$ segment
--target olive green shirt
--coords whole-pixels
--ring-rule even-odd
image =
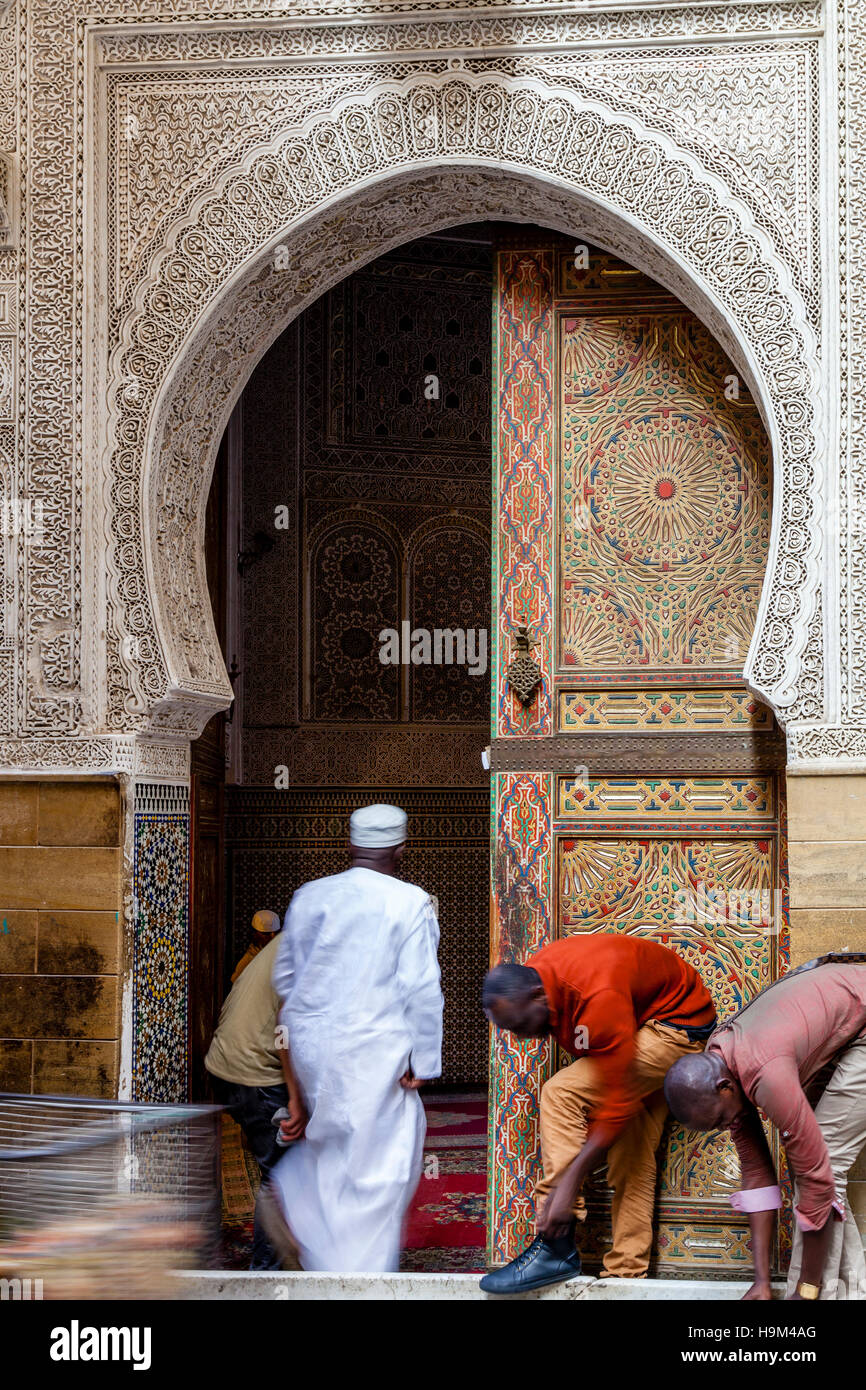
[[[280,1084],[284,1079],[280,1055],[276,1045],[276,1031],[279,1002],[270,979],[279,938],[276,934],[272,941],[258,952],[234,984],[222,1008],[217,1028],[205,1059],[205,1066],[212,1074],[231,1083],[256,1087]]]

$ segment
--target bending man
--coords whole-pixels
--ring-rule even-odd
[[[274,970],[274,986],[282,1002],[280,1017],[291,1041],[291,1060],[309,1114],[305,1139],[291,1148],[272,1173],[272,1189],[306,1270],[389,1271],[398,1269],[402,1223],[420,1176],[426,1122],[418,1086],[441,1073],[442,997],[437,959],[438,925],[427,893],[394,877],[405,845],[407,816],[395,806],[371,806],[353,813],[350,823],[352,866],[347,872],[308,883],[295,893],[288,911]]]
[[[214,1078],[214,1094],[244,1131],[248,1146],[257,1161],[263,1182],[285,1150],[278,1144],[273,1117],[277,1111],[288,1106],[290,1119],[282,1124],[283,1139],[293,1141],[302,1137],[306,1116],[286,1048],[279,1048],[276,1028],[279,1002],[270,981],[278,944],[276,936],[270,934],[267,946],[254,954],[227,996],[204,1065]],[[256,1202],[250,1270],[281,1268],[281,1263],[263,1231],[260,1204]]]
[[[685,1125],[698,1130],[729,1129],[740,1158],[742,1189],[731,1198],[734,1208],[749,1213],[755,1278],[746,1299],[770,1299],[770,1256],[775,1214],[781,1206],[781,1192],[757,1108],[780,1130],[795,1186],[796,1233],[788,1279],[788,1298],[866,1298],[866,1274],[862,1240],[846,1202],[847,1175],[866,1140],[866,964],[838,959],[812,963],[772,984],[715,1033],[703,1057],[682,1059],[669,1072],[664,1088],[671,1110]],[[813,1111],[807,1092],[820,1089],[830,1065],[834,1069]]]
[[[585,933],[557,941],[530,957],[525,965],[499,965],[489,973],[483,985],[483,1004],[489,1021],[523,1038],[552,1036],[567,1051],[581,1058],[558,1072],[543,1086],[539,1108],[544,1178],[536,1187],[537,1237],[512,1263],[485,1276],[480,1285],[487,1292],[516,1293],[573,1277],[582,1268],[575,1247],[576,1223],[587,1215],[581,1190],[586,1177],[608,1157],[608,1179],[613,1189],[613,1247],[603,1260],[607,1274],[617,1277],[644,1277],[649,1264],[656,1179],[655,1156],[667,1111],[661,1088],[667,1069],[685,1053],[699,1051],[715,1024],[715,1009],[699,974],[671,949],[632,935]]]

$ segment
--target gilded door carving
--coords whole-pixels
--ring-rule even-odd
[[[666,291],[604,252],[555,239],[525,251],[517,238],[499,251],[496,353],[500,507],[499,569],[500,703],[493,757],[496,819],[494,957],[520,959],[548,939],[577,932],[617,931],[648,936],[678,950],[700,970],[724,1018],[775,977],[786,961],[781,743],[771,713],[744,686],[742,668],[755,623],[768,550],[771,512],[769,445],[744,382],[704,326]],[[734,1276],[748,1260],[747,1227],[727,1202],[738,1172],[728,1140],[690,1134],[671,1123],[660,1162],[657,1270]],[[540,1080],[565,1058],[529,1056],[494,1041],[492,1061],[491,1259],[512,1255],[531,1225],[533,1184],[538,1168],[535,1108]],[[507,574],[512,495],[526,497],[533,478],[553,521],[538,550],[535,583],[525,557],[519,586]],[[532,628],[544,678],[533,709],[503,708],[503,681],[513,634],[520,623]],[[609,1195],[601,1178],[592,1189],[584,1256],[601,1256],[608,1231]],[[534,403],[545,401],[546,447],[532,449],[533,466],[514,479],[522,445],[529,458]],[[520,336],[521,302],[531,307],[532,325]],[[535,402],[518,388],[521,374],[534,380]],[[518,800],[528,809],[516,835],[513,807]],[[523,1145],[523,1164],[505,1155]]]

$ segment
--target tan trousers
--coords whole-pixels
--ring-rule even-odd
[[[849,1171],[866,1144],[866,1037],[856,1040],[841,1056],[827,1086],[815,1108],[815,1114],[829,1150],[837,1197],[848,1213],[844,1222],[833,1217],[833,1231],[822,1280],[821,1301],[849,1299],[866,1300],[866,1261],[864,1255],[863,1240],[847,1200],[847,1181]],[[803,1238],[799,1227],[795,1225],[794,1241],[786,1291],[792,1294],[800,1278]]]
[[[703,1050],[703,1041],[691,1042],[684,1031],[650,1020],[637,1032],[635,1070],[642,1107],[610,1149],[607,1156],[608,1182],[613,1189],[613,1247],[604,1257],[605,1272],[616,1277],[645,1277],[651,1252],[654,1203],[657,1177],[655,1157],[667,1112],[661,1085],[669,1068],[681,1056]],[[589,1112],[602,1100],[601,1074],[591,1058],[582,1058],[557,1072],[542,1088],[540,1103],[541,1146],[544,1177],[536,1187],[536,1205],[538,1209],[586,1141]],[[573,1208],[579,1223],[586,1220],[586,1203],[581,1194]]]

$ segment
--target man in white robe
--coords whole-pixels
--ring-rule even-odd
[[[350,820],[351,869],[307,884],[294,894],[286,917],[273,974],[274,989],[282,1002],[279,1018],[290,1040],[291,1060],[309,1116],[304,1139],[293,1145],[271,1173],[272,1193],[295,1242],[304,1270],[389,1271],[398,1269],[403,1221],[420,1177],[426,1122],[418,1086],[441,1073],[442,999],[437,953],[439,931],[431,900],[423,890],[393,877],[405,845],[407,817],[398,807],[372,806],[355,812]]]

